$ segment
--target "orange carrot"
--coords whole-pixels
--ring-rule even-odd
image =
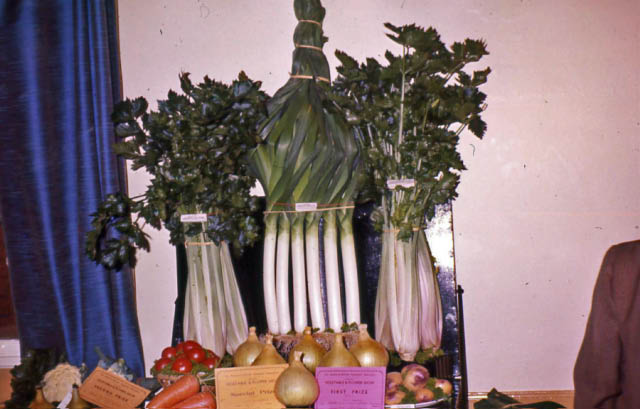
[[[172,407],[172,409],[216,409],[216,404],[215,399],[212,393],[204,391],[206,392],[200,392]]]
[[[150,401],[147,408],[154,409],[169,409],[174,405],[198,393],[200,389],[200,381],[195,375],[185,374],[174,383],[163,390]]]

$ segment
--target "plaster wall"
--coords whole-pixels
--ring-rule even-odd
[[[470,391],[486,391],[495,386],[502,390],[573,389],[571,373],[590,307],[590,297],[601,258],[612,243],[640,238],[640,46],[640,3],[635,0],[486,0],[323,0],[327,13],[324,28],[329,40],[324,51],[335,68],[334,49],[341,49],[360,60],[366,57],[380,58],[386,49],[399,52],[384,35],[383,22],[435,26],[447,43],[468,38],[485,38],[491,53],[477,68],[489,65],[494,70],[484,90],[488,95],[487,132],[483,142],[465,134],[459,147],[469,170],[464,173],[454,208],[455,246],[458,280],[464,288]],[[121,0],[118,8],[124,90],[126,97],[145,96],[150,102],[164,97],[170,88],[179,89],[178,74],[186,70],[196,82],[206,75],[228,83],[243,69],[251,78],[263,80],[263,88],[271,94],[287,80],[295,23],[291,1],[209,0]],[[138,304],[147,368],[170,340],[175,295],[175,256],[166,232],[152,232],[152,253],[141,254],[136,273]],[[141,172],[129,172],[130,195],[142,192],[149,178]]]

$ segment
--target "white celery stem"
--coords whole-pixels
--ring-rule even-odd
[[[287,215],[281,213],[279,220],[276,262],[276,299],[279,327],[277,334],[287,334],[291,329],[290,307],[289,300],[289,257],[290,235],[290,223]]]
[[[382,236],[382,243],[381,266],[379,276],[374,316],[375,322],[375,336],[376,340],[383,344],[387,349],[394,350],[393,339],[392,341],[389,314],[389,302],[388,297],[389,293],[387,285],[388,277],[392,272],[389,268],[390,264],[389,259],[393,260],[391,249],[392,242],[388,237],[388,233],[384,232]]]
[[[305,249],[306,247],[306,267],[309,303],[312,326],[322,331],[325,329],[325,319],[322,301],[322,296],[320,276],[319,241],[318,218],[317,214],[309,213],[306,218]]]
[[[295,332],[302,333],[307,325],[307,308],[306,285],[305,262],[304,223],[304,215],[297,215],[294,220],[291,231],[291,252],[293,279],[294,326]]]
[[[277,334],[279,331],[278,314],[277,309],[275,283],[275,258],[277,238],[277,223],[278,215],[273,213],[265,215],[265,232],[263,262],[263,288],[265,308],[268,329],[270,333]]]
[[[436,275],[432,263],[429,248],[423,230],[418,233],[418,239],[416,247],[417,269],[420,295],[419,300],[419,312],[420,316],[419,329],[420,344],[423,349],[432,348],[439,348],[441,344],[443,318],[442,314],[441,299]]]
[[[226,306],[226,349],[229,354],[233,355],[238,346],[246,340],[248,335],[248,324],[244,307],[234,270],[228,243],[222,242],[220,246],[220,252],[222,271],[222,280],[224,288],[224,295]]]
[[[210,289],[206,294],[207,303],[211,305],[210,313],[211,317],[209,322],[213,324],[211,340],[203,340],[201,343],[203,347],[210,349],[217,355],[222,357],[226,351],[227,329],[226,310],[224,288],[222,277],[223,274],[220,256],[220,247],[212,243],[204,247],[206,256],[204,260],[205,273],[206,287],[210,285]]]
[[[360,309],[359,288],[355,246],[352,225],[350,217],[352,212],[350,212],[346,219],[341,219],[340,228],[340,240],[342,255],[342,259],[344,278],[346,305],[346,318],[348,323],[360,323]]]
[[[387,270],[384,276],[385,281],[380,283],[386,290],[386,300],[387,318],[389,322],[389,328],[393,350],[397,350],[400,341],[400,324],[398,320],[398,314],[399,302],[397,292],[397,265],[395,233],[390,231],[383,233],[383,240],[387,241],[387,251],[386,264],[380,267]]]
[[[325,267],[327,294],[327,298],[329,321],[329,327],[336,332],[340,332],[343,324],[342,304],[341,299],[338,255],[337,246],[337,240],[338,240],[335,211],[329,211],[324,213],[324,239]]]

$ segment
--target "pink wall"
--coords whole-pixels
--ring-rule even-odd
[[[489,96],[486,117],[489,129],[483,141],[464,135],[460,148],[467,166],[454,207],[456,260],[459,283],[464,287],[470,384],[471,391],[486,391],[494,386],[503,390],[572,389],[571,371],[584,329],[595,276],[605,249],[615,242],[640,238],[640,113],[640,3],[636,0],[495,0],[491,1],[469,0],[323,0],[327,13],[325,31],[330,40],[324,49],[334,67],[333,49],[343,49],[356,57],[378,56],[394,45],[384,37],[383,23],[434,25],[447,43],[467,37],[486,39],[491,55],[484,61],[494,69],[485,91]],[[120,34],[125,95],[132,97],[142,95],[151,100],[163,97],[169,88],[178,89],[177,73],[188,70],[197,81],[205,74],[228,83],[242,68],[272,93],[286,81],[292,47],[291,37],[295,22],[290,1],[138,0],[120,2]],[[175,291],[175,261],[166,233],[153,234],[152,253],[141,258],[137,271],[139,308],[147,366],[152,363],[170,337]],[[129,173],[131,195],[143,189],[147,180],[141,173]]]

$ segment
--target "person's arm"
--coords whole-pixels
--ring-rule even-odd
[[[618,321],[614,301],[614,287],[613,283],[615,276],[612,271],[617,250],[613,247],[605,255],[596,284],[593,295],[592,307],[583,341],[574,370],[575,400],[575,409],[615,409],[615,397],[620,394],[619,369],[621,354],[621,344]]]

